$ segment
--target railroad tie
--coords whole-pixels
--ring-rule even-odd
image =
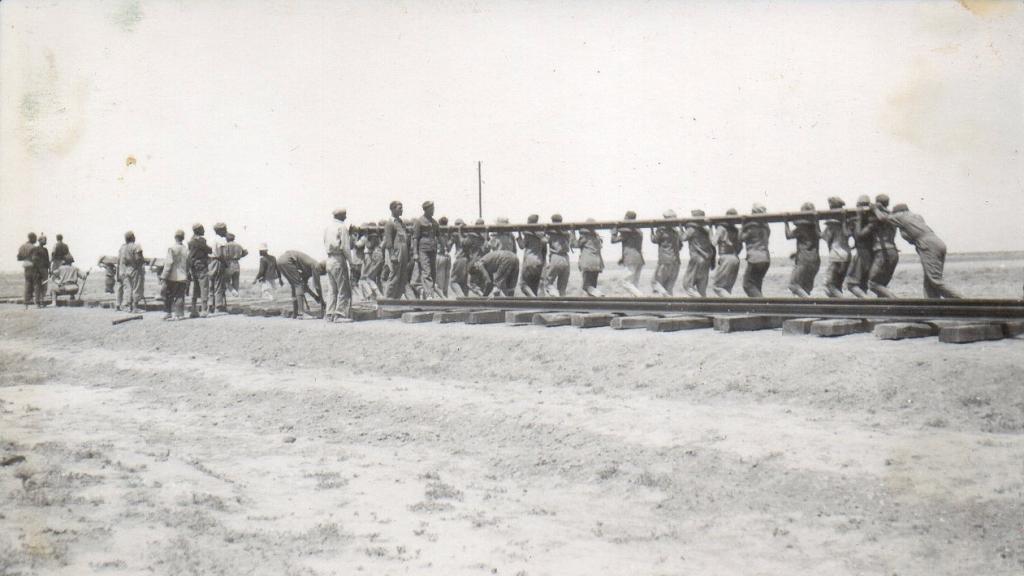
[[[510,326],[519,326],[531,324],[535,315],[541,313],[541,310],[510,310],[505,313],[505,323]]]
[[[952,325],[941,328],[939,332],[939,341],[946,343],[968,343],[982,341],[1000,340],[1004,338],[1004,332],[1001,324],[991,323],[981,323],[969,324]]]
[[[489,310],[478,310],[470,312],[466,320],[466,324],[486,324],[503,323],[505,320],[505,310],[500,310],[493,309]]]
[[[820,318],[795,318],[784,320],[782,327],[784,334],[804,335],[809,334],[813,323],[822,319]]]
[[[555,312],[557,313],[542,313],[534,315],[532,321],[534,325],[549,327],[566,326],[571,325],[572,321],[572,314]]]
[[[858,333],[865,333],[872,329],[864,319],[828,319],[813,322],[810,327],[810,333],[822,337],[835,337]]]
[[[686,330],[710,328],[714,325],[714,321],[710,318],[701,316],[670,316],[670,317],[650,319],[647,324],[647,330],[654,332],[670,332]]]
[[[621,316],[613,318],[610,324],[610,328],[617,330],[642,329],[647,329],[649,321],[657,319],[659,318],[655,316],[639,316]]]
[[[608,313],[591,313],[589,314],[577,314],[572,316],[571,321],[572,326],[580,329],[609,326],[615,315]]]
[[[876,337],[883,340],[897,340],[930,337],[939,334],[939,328],[931,324],[920,322],[892,322],[876,325],[873,332]]]
[[[463,322],[467,322],[471,311],[467,310],[457,310],[453,311],[443,311],[435,312],[433,318],[433,322],[439,324]]]
[[[404,323],[411,324],[432,322],[436,312],[430,311],[409,311],[411,312],[406,312],[401,315],[401,321]]]
[[[777,316],[761,315],[731,315],[727,316],[714,316],[714,329],[726,333],[741,331],[752,331],[781,328],[783,322],[783,318]]]

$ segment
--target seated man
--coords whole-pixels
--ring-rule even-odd
[[[63,264],[58,267],[51,275],[52,293],[53,306],[57,306],[58,296],[68,296],[71,301],[75,300],[81,289],[80,279],[83,283],[89,274],[83,275],[77,266],[73,265],[74,260],[69,253],[64,257]]]

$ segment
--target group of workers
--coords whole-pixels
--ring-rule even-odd
[[[345,209],[336,209],[322,236],[326,259],[321,261],[301,251],[288,250],[275,257],[261,244],[259,269],[254,283],[261,284],[263,297],[272,299],[274,285],[290,284],[294,317],[311,317],[306,295],[319,304],[327,322],[350,320],[353,288],[364,298],[417,299],[496,295],[513,296],[517,289],[525,296],[565,296],[571,269],[569,255],[575,250],[585,295],[603,297],[597,281],[605,266],[602,255],[603,240],[598,230],[583,225],[579,231],[559,229],[483,232],[465,229],[461,218],[448,227],[447,218],[434,219],[434,202],[423,202],[421,216],[411,221],[403,219],[403,203],[390,202],[391,219],[351,228]],[[796,243],[789,289],[796,297],[809,297],[821,265],[820,242],[827,244],[828,256],[824,290],[829,297],[842,297],[844,288],[857,297],[896,297],[888,286],[900,257],[895,242],[897,232],[917,250],[924,271],[924,294],[930,298],[959,298],[942,280],[946,247],[920,216],[899,203],[890,210],[888,196],[879,194],[873,203],[867,195],[857,199],[857,213],[820,221],[812,203],[802,204],[801,215],[784,222],[785,236]],[[209,243],[202,224],[194,224],[188,243],[179,229],[164,259],[146,259],[132,232],[128,232],[117,256],[100,257],[98,264],[107,270],[106,292],[113,293],[117,284],[117,308],[135,311],[144,299],[143,283],[146,266],[159,273],[167,320],[183,319],[186,296],[191,292],[191,317],[227,311],[227,292],[238,295],[239,261],[248,253],[219,222]],[[680,286],[685,296],[730,295],[739,276],[741,252],[746,251],[742,288],[747,297],[761,297],[763,281],[771,262],[769,224],[756,218],[748,220],[732,208],[725,213],[736,220],[711,223],[702,210],[694,210],[683,226],[668,222],[651,230],[649,237],[659,250],[651,287],[653,295],[673,296],[681,269],[680,253],[685,242],[689,256]],[[18,258],[25,265],[25,306],[33,300],[41,306],[46,283],[50,283],[53,297],[76,294],[78,280],[84,280],[60,234],[51,261],[44,236],[29,235],[29,241],[19,249]],[[633,296],[644,296],[639,284],[645,261],[643,254],[644,230],[628,223],[638,217],[630,210],[611,232],[609,241],[622,247],[615,282]],[[830,211],[845,208],[844,200],[834,197],[827,199]],[[765,206],[755,202],[750,214],[766,214]],[[679,219],[670,209],[663,214],[665,221]],[[319,277],[329,277],[326,298]],[[538,224],[539,216],[530,214],[527,224]],[[562,224],[562,216],[553,214],[551,224]],[[508,224],[507,218],[498,218],[497,225]]]

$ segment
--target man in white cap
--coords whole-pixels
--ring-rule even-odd
[[[744,243],[747,254],[746,259],[746,266],[743,278],[743,288],[748,297],[762,297],[763,280],[770,266],[771,259],[768,246],[770,235],[770,228],[766,222],[743,222],[741,226],[740,238]],[[767,210],[763,204],[753,203],[751,214],[764,214]]]
[[[414,221],[412,229],[412,251],[417,259],[419,275],[416,283],[419,287],[420,298],[427,299],[444,296],[435,284],[438,247],[439,226],[434,217],[434,203],[428,200],[422,204],[423,214]]]
[[[656,268],[652,281],[652,289],[655,294],[662,296],[669,296],[673,294],[674,286],[678,278],[680,263],[681,238],[678,229],[675,225],[668,224],[655,228],[651,234],[651,241],[658,246],[658,259]],[[667,220],[676,219],[678,215],[670,209],[663,212],[663,218]]]
[[[351,242],[349,226],[345,221],[347,217],[347,211],[344,207],[333,210],[333,218],[324,231],[323,242],[327,254],[326,267],[329,291],[326,303],[324,318],[327,322],[344,322],[351,321],[351,299],[352,295],[350,277],[349,263],[351,259]]]
[[[281,279],[276,259],[273,255],[269,254],[267,243],[261,243],[259,247],[260,262],[258,271],[253,283],[261,283],[261,297],[266,300],[274,300],[273,292],[274,288],[273,284],[275,279],[281,287],[284,283]]]

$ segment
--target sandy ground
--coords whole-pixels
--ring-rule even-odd
[[[112,312],[95,309],[28,310],[0,305],[0,462],[23,457],[0,468],[0,574],[581,574],[957,574],[1020,575],[1024,569],[1024,343],[1021,339],[957,346],[928,341],[882,342],[867,334],[832,340],[770,333],[722,334],[710,331],[664,334],[559,328],[402,324],[396,320],[333,326],[317,321],[234,317],[165,324],[152,312],[144,320],[111,327]]]

